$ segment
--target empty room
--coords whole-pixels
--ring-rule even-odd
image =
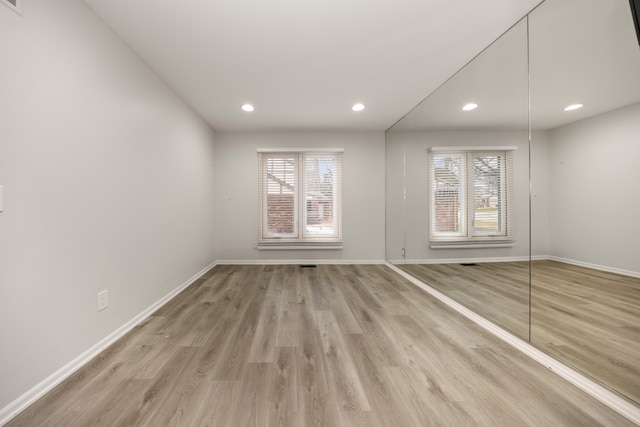
[[[640,426],[640,167],[640,0],[405,1],[379,0],[238,1],[0,0],[0,426]]]

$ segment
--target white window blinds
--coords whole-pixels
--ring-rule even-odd
[[[262,188],[263,198],[263,238],[292,237],[297,237],[298,233],[298,211],[296,207],[298,203],[298,194],[296,190],[298,186],[298,159],[296,154],[286,153],[276,155],[264,153],[261,161],[264,176]]]
[[[512,210],[511,206],[513,198],[513,153],[514,147],[492,148],[467,149],[435,148],[429,150],[429,165],[430,241],[464,241],[497,239],[504,240],[512,239]]]
[[[339,209],[341,204],[340,198],[341,166],[341,154],[336,153],[324,154],[309,153],[302,155],[304,160],[304,188],[303,193],[304,201],[303,212],[304,222],[303,237],[312,238],[336,238],[340,237]]]
[[[445,153],[432,155],[430,165],[431,197],[432,201],[431,208],[431,232],[432,236],[466,236],[466,224],[465,207],[467,199],[466,193],[467,189],[466,183],[467,175],[465,154],[457,153]]]
[[[264,151],[258,153],[260,201],[259,241],[270,243],[292,243],[301,242],[305,244],[339,242],[342,236],[341,223],[342,151],[335,150],[328,152],[311,151],[307,152],[276,152]]]

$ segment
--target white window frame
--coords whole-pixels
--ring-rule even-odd
[[[500,146],[481,147],[433,147],[428,149],[429,197],[429,243],[431,248],[439,249],[468,247],[472,248],[491,247],[509,247],[515,244],[512,225],[514,221],[512,217],[514,194],[514,157],[513,152],[518,148],[513,146],[504,147]],[[482,156],[499,157],[501,164],[499,181],[498,210],[500,229],[496,231],[484,230],[475,228],[476,211],[474,190],[475,166],[475,159]],[[436,231],[436,206],[435,199],[437,187],[436,183],[436,157],[449,156],[459,159],[460,169],[456,175],[459,193],[458,200],[459,206],[458,229],[454,231]]]
[[[339,148],[323,149],[266,149],[257,149],[258,157],[258,184],[259,212],[257,249],[342,249],[342,177],[343,149]],[[270,158],[285,158],[295,159],[295,178],[292,182],[293,186],[294,201],[293,232],[284,234],[269,231],[267,212],[267,187],[269,183],[266,160]],[[333,220],[331,232],[324,235],[319,230],[313,231],[309,230],[314,227],[309,222],[307,204],[309,186],[306,161],[319,157],[334,157],[336,172],[332,182],[331,216]],[[324,206],[321,212],[326,213]]]

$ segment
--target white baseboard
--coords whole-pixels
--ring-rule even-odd
[[[553,256],[549,256],[547,259],[555,261],[574,265],[593,269],[602,271],[609,272],[632,277],[640,278],[640,272],[633,271],[627,270],[595,264],[564,258]]]
[[[535,256],[531,256],[531,260],[534,261],[544,260],[548,260],[550,259],[548,255],[533,255]]]
[[[370,265],[384,264],[387,262],[383,260],[323,260],[313,259],[291,260],[263,259],[254,259],[252,260],[219,260],[215,263],[218,265],[301,265],[306,265],[310,264],[321,265],[333,265],[337,264],[344,265],[361,265],[359,264]]]
[[[522,256],[518,257],[503,257],[481,258],[461,258],[439,259],[425,259],[389,260],[386,261],[396,265],[411,264],[450,264],[473,263],[511,262],[522,261],[529,261],[529,256]],[[575,260],[549,255],[536,255],[531,257],[531,261],[550,260],[602,271],[638,278],[640,278],[640,272],[611,267]]]
[[[598,383],[566,365],[491,322],[404,271],[391,264],[387,263],[388,267],[431,295],[475,323],[548,369],[552,371],[572,384],[633,422],[640,425],[640,408]]]
[[[498,257],[476,258],[460,258],[438,259],[408,259],[404,262],[407,264],[449,264],[472,263],[484,263],[507,262],[529,261],[529,256],[520,256],[516,257]],[[532,257],[533,260],[539,257]],[[547,259],[546,257],[541,259]]]
[[[99,354],[131,330],[189,286],[217,264],[214,262],[204,268],[182,284],[146,309],[75,358],[5,407],[0,410],[0,426],[4,425],[41,397],[89,362]]]
[[[414,264],[451,264],[472,263],[495,262],[505,262],[528,261],[530,257],[524,256],[519,257],[481,258],[462,258],[456,259],[452,258],[448,259],[408,259],[406,260],[402,259],[388,260],[385,261],[395,265]],[[550,258],[546,255],[536,255],[531,257],[531,260],[547,260]]]

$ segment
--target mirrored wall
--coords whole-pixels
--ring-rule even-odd
[[[387,168],[387,260],[517,336],[579,370],[631,400],[640,403],[640,188],[640,52],[628,0],[546,0],[386,132]]]

